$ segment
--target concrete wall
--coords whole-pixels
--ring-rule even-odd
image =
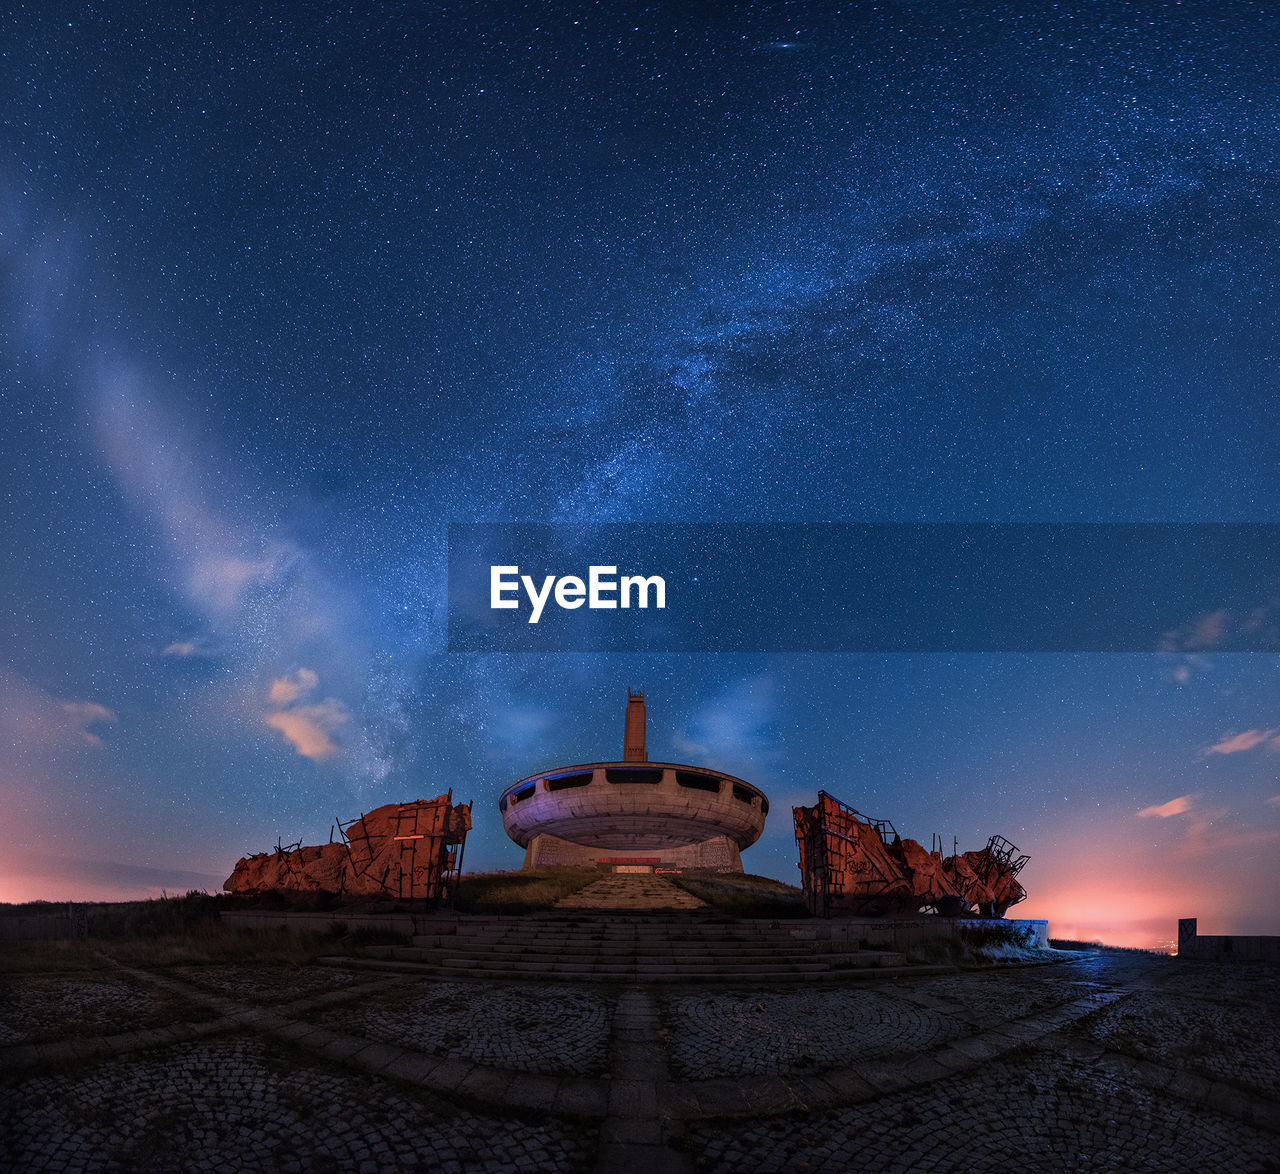
[[[1235,961],[1261,961],[1280,962],[1280,936],[1264,936],[1234,935],[1228,936],[1210,935],[1202,936],[1197,933],[1197,918],[1179,919],[1178,957],[1202,960]]]
[[[936,917],[920,917],[912,919],[854,918],[825,921],[817,919],[780,920],[750,918],[785,927],[797,942],[813,942],[815,951],[840,950],[865,942],[869,948],[908,951],[930,941],[963,936],[963,930],[987,931],[1002,927],[1028,931],[1028,945],[1048,947],[1048,923],[1042,920],[986,919],[951,919]],[[556,913],[528,915],[465,915],[447,909],[429,913],[359,914],[304,912],[226,911],[220,915],[227,924],[264,929],[282,927],[301,932],[326,933],[336,921],[352,929],[365,927],[409,935],[416,933],[454,933],[462,923],[516,923],[534,919],[555,922]],[[626,920],[629,914],[618,914],[618,919]]]
[[[861,941],[871,947],[904,951],[938,939],[963,938],[966,931],[988,932],[1002,927],[1027,934],[1027,945],[1048,948],[1048,920],[1008,919],[965,919],[922,916],[908,919],[880,918],[841,918],[796,922],[791,932],[794,937],[855,944]]]
[[[726,836],[714,836],[700,843],[672,848],[623,850],[594,847],[578,844],[554,835],[543,834],[534,837],[527,848],[523,864],[526,869],[563,866],[582,866],[609,869],[611,865],[600,862],[611,857],[659,862],[657,866],[739,873],[744,871],[738,846]]]
[[[526,848],[537,835],[548,835],[607,850],[611,854],[643,855],[699,843],[723,835],[743,849],[756,841],[762,832],[767,814],[767,799],[757,787],[720,771],[665,763],[614,763],[583,764],[529,777],[506,789],[500,799],[504,828],[511,839]],[[657,782],[643,783],[608,780],[634,774],[638,770],[659,777]],[[682,775],[688,784],[693,776],[713,790],[681,784]],[[588,783],[565,787],[565,780],[590,778]]]
[[[242,910],[220,912],[220,919],[226,924],[243,928],[269,929],[286,928],[296,931],[323,934],[329,932],[336,922],[349,930],[367,928],[408,935],[414,933],[414,916],[407,913],[363,913],[342,911],[320,912]]]

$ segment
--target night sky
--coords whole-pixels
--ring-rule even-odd
[[[1177,637],[1137,654],[463,654],[446,651],[446,535],[449,522],[1279,521],[1280,24],[1270,3],[899,3],[700,5],[69,5],[41,0],[0,16],[0,900],[127,897],[220,886],[239,856],[277,842],[325,842],[333,818],[447,790],[476,804],[468,867],[519,867],[496,810],[497,793],[532,770],[619,755],[626,686],[647,690],[651,756],[719,767],[761,785],[773,812],[747,870],[797,880],[789,807],[824,789],[926,844],[934,831],[974,849],[999,832],[1028,852],[1026,916],[1049,916],[1053,933],[1141,945],[1173,940],[1178,916],[1200,916],[1202,932],[1280,933],[1280,664],[1274,654],[1224,653],[1221,613],[1190,613]]]

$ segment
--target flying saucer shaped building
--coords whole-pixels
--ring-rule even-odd
[[[502,792],[499,803],[505,830],[512,840],[526,849],[524,868],[582,865],[648,872],[661,867],[743,872],[740,852],[760,838],[768,810],[768,799],[757,787],[729,774],[709,768],[649,761],[646,753],[644,695],[628,691],[622,760],[556,767],[521,779]]]

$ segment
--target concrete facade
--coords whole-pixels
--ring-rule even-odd
[[[740,850],[737,844],[727,836],[714,836],[696,843],[674,848],[656,849],[637,849],[633,852],[613,851],[581,844],[551,834],[538,834],[528,843],[522,867],[527,869],[572,866],[636,867],[647,867],[659,872],[665,868],[733,872],[743,872]]]
[[[522,779],[504,791],[498,803],[508,837],[526,849],[524,868],[573,865],[632,870],[693,869],[742,873],[741,850],[759,839],[768,811],[768,798],[754,785],[718,770],[675,763],[649,762],[645,742],[644,696],[628,691],[623,759],[553,768]]]

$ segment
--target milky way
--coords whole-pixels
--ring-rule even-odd
[[[0,899],[128,894],[219,885],[241,852],[325,835],[333,817],[447,789],[478,804],[468,865],[516,866],[493,805],[502,787],[544,764],[612,756],[627,683],[648,689],[653,752],[740,773],[770,793],[774,815],[747,868],[795,879],[788,808],[824,788],[912,835],[1007,836],[1030,854],[1028,912],[1161,940],[1180,914],[1238,930],[1280,931],[1261,894],[1274,889],[1280,833],[1280,676],[1274,656],[1221,653],[1213,615],[1188,614],[1177,646],[1128,656],[460,655],[445,650],[445,526],[459,521],[1277,521],[1278,33],[1269,4],[905,3],[648,6],[381,5],[359,12],[31,4],[0,17],[0,487],[5,569],[0,593],[0,789],[8,830]],[[1110,893],[1094,865],[1117,870]]]

